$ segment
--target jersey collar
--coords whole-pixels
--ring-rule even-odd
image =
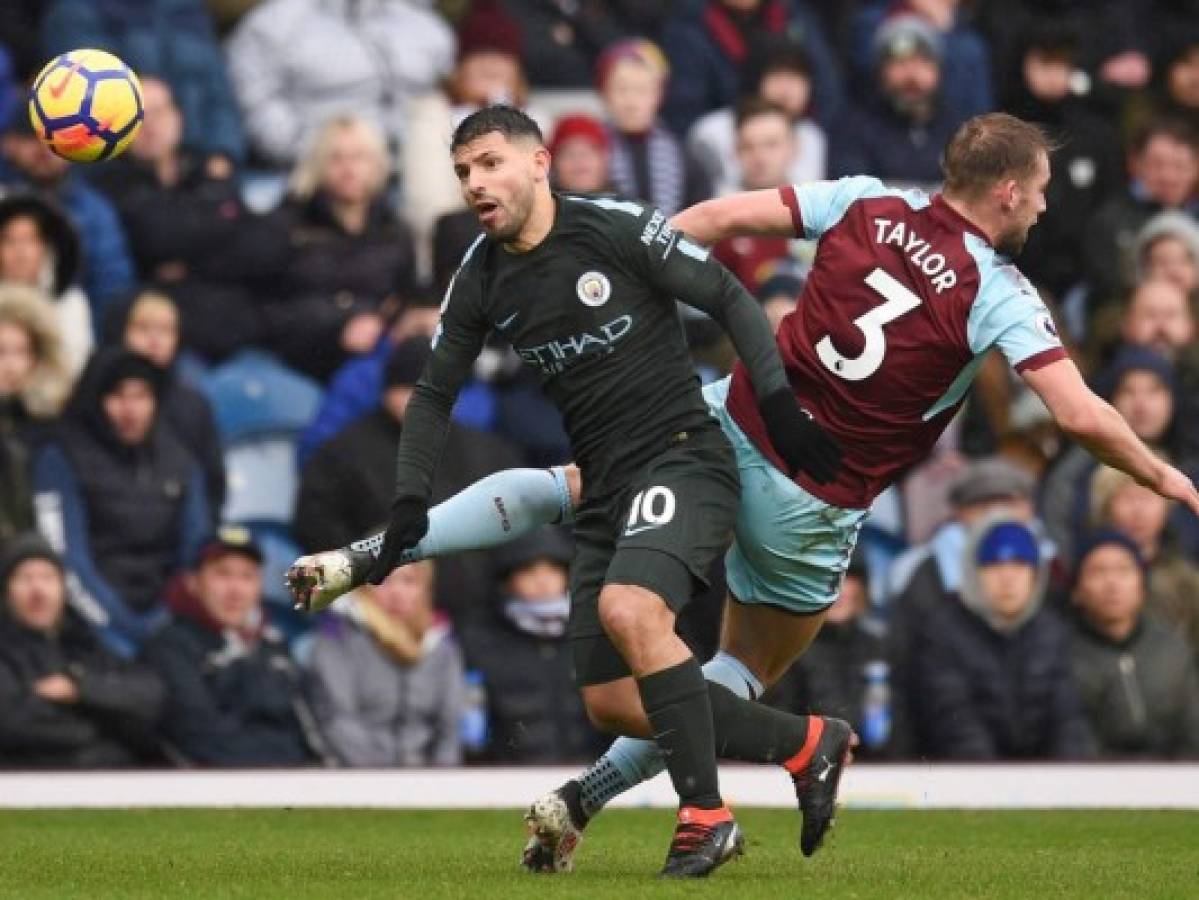
[[[991,242],[987,235],[972,222],[958,212],[945,201],[941,192],[933,195],[931,202],[932,207],[941,216],[955,224],[959,228],[976,236],[985,242],[987,246],[992,247]]]

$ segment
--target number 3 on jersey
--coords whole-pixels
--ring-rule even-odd
[[[834,346],[828,334],[817,343],[816,350],[821,362],[834,374],[848,381],[861,381],[875,373],[881,367],[886,351],[886,340],[882,327],[919,306],[923,301],[918,295],[880,268],[875,268],[865,277],[865,283],[884,298],[886,302],[858,317],[853,322],[865,336],[865,345],[858,357],[846,358]]]

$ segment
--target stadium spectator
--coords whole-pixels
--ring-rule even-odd
[[[245,157],[245,137],[222,52],[209,16],[201,0],[52,0],[42,20],[42,46],[47,54],[57,54],[81,47],[100,47],[116,54],[136,72],[157,75],[168,82],[182,109],[186,129],[183,143],[202,155],[220,155],[227,169]]]
[[[1155,75],[1154,105],[1158,113],[1185,121],[1192,131],[1199,132],[1199,31],[1196,27],[1191,9],[1185,22],[1174,28],[1163,28],[1160,33],[1165,47],[1154,67]]]
[[[1163,451],[1169,452],[1177,446],[1175,439],[1176,378],[1169,361],[1152,350],[1131,346],[1121,351],[1108,369],[1096,381],[1101,394],[1113,404],[1141,440]],[[1093,457],[1080,446],[1070,445],[1050,469],[1042,483],[1040,505],[1048,532],[1064,557],[1071,558],[1076,536],[1091,530],[1091,479],[1098,465]]]
[[[799,184],[824,178],[827,166],[827,142],[824,129],[811,118],[812,92],[811,68],[801,45],[788,40],[772,42],[770,49],[746,63],[744,84],[738,103],[750,97],[766,100],[786,110],[792,121],[796,151],[787,174],[786,183]],[[705,170],[717,196],[736,191],[743,180],[737,157],[736,107],[729,105],[708,113],[695,122],[687,135],[687,147]]]
[[[448,151],[453,130],[468,114],[490,103],[503,102],[526,106],[527,90],[521,53],[525,45],[519,25],[493,0],[473,5],[458,27],[457,60],[453,70],[440,86],[412,97],[408,103],[406,138],[401,149],[402,215],[414,233],[422,277],[428,277],[432,236],[439,217],[465,208],[461,191]]]
[[[877,32],[874,44],[878,88],[868,101],[851,107],[830,135],[830,175],[851,175],[867,172],[888,181],[929,186],[939,184],[942,177],[940,165],[941,154],[950,137],[967,117],[943,92],[942,37],[923,18],[909,14],[889,19]]]
[[[162,371],[161,400],[161,420],[193,454],[202,467],[210,509],[218,513],[224,505],[226,480],[223,450],[212,407],[206,396],[181,375],[177,364],[181,335],[180,314],[174,300],[167,294],[150,289],[138,292],[129,302],[114,310],[106,323],[106,343],[120,345],[149,359]]]
[[[1171,283],[1183,291],[1193,305],[1199,298],[1199,225],[1187,214],[1176,211],[1167,211],[1158,214],[1146,222],[1137,235],[1134,250],[1135,280],[1137,284],[1149,281],[1163,280]]]
[[[381,132],[367,120],[348,116],[333,119],[322,128],[306,156],[299,161],[292,176],[290,197],[278,214],[290,238],[291,248],[282,290],[285,297],[271,308],[267,327],[270,343],[289,364],[323,381],[351,356],[374,350],[384,330],[386,318],[397,312],[414,292],[414,254],[411,235],[392,210],[385,191],[389,161]]]
[[[8,130],[0,139],[0,194],[31,192],[57,204],[67,214],[79,237],[82,260],[80,278],[91,307],[93,321],[100,318],[110,302],[134,286],[134,267],[123,229],[115,210],[104,195],[86,182],[70,163],[50,151],[35,135],[27,115],[13,116]]]
[[[1193,210],[1195,190],[1199,180],[1199,151],[1194,133],[1181,121],[1164,119],[1149,123],[1136,136],[1129,155],[1128,167],[1131,180],[1127,189],[1114,194],[1095,210],[1083,232],[1082,257],[1084,276],[1089,288],[1089,308],[1092,314],[1100,306],[1122,296],[1132,284],[1134,267],[1133,254],[1137,233],[1152,216],[1165,209]]]
[[[502,7],[514,18],[525,38],[523,55],[531,83],[538,88],[586,88],[590,86],[596,60],[604,48],[625,34],[648,33],[635,25],[636,19],[652,24],[655,10],[660,17],[666,4],[657,3],[639,4],[634,0],[583,0],[579,2],[563,2],[559,0],[503,0]],[[474,8],[484,6],[498,0],[474,0]],[[628,19],[629,12],[634,12],[634,22]]]
[[[761,304],[769,322],[776,333],[782,319],[795,309],[803,289],[804,280],[790,260],[781,260],[770,266],[755,295]]]
[[[911,756],[928,742],[923,730],[923,707],[917,679],[919,658],[925,650],[922,623],[944,606],[957,602],[955,597],[961,589],[969,530],[987,516],[1001,513],[1014,520],[1034,522],[1033,499],[1036,483],[1028,471],[1001,457],[976,460],[953,481],[948,495],[953,517],[937,529],[930,540],[901,554],[891,566],[887,641],[893,693],[894,746],[898,755]]]
[[[181,311],[183,346],[207,361],[218,361],[262,338],[262,297],[270,293],[285,267],[287,246],[283,232],[271,222],[251,214],[242,201],[239,189],[225,158],[184,149],[185,119],[167,82],[151,76],[142,80],[145,120],[129,150],[121,158],[98,169],[94,182],[110,199],[122,219],[142,281],[172,294]]]
[[[1187,555],[1179,540],[1178,510],[1165,500],[1117,470],[1105,466],[1097,469],[1091,479],[1091,525],[1119,530],[1136,544],[1147,575],[1148,609],[1159,618],[1177,627],[1190,643],[1199,658],[1199,568]]]
[[[922,651],[915,660],[915,681],[921,700],[923,729],[929,741],[924,749],[934,758],[978,761],[1012,759],[1078,759],[1093,755],[1093,742],[1084,719],[1069,668],[1067,629],[1043,603],[1048,577],[1048,563],[1042,555],[1036,534],[1024,522],[1001,515],[982,520],[972,531],[965,550],[959,602],[939,604],[920,625]]]
[[[896,15],[915,14],[926,20],[939,35],[943,49],[944,94],[948,103],[967,117],[992,111],[995,107],[990,53],[983,35],[974,27],[968,11],[963,10],[961,0],[907,0],[897,3],[884,0],[861,3],[853,19],[854,48],[850,59],[856,71],[856,79],[869,93],[873,70],[872,41],[880,28],[885,26],[887,19]]]
[[[556,123],[547,145],[552,157],[551,177],[555,189],[567,193],[611,193],[610,176],[611,142],[603,124],[591,116],[576,114],[562,117]]]
[[[27,83],[45,62],[38,46],[38,20],[43,12],[41,0],[11,0],[0,6],[0,46],[8,56],[11,76],[17,84]]]
[[[1060,146],[1051,156],[1051,180],[1046,193],[1046,207],[1020,256],[1020,268],[1033,282],[1059,299],[1081,281],[1082,237],[1080,226],[1114,192],[1121,189],[1125,176],[1118,132],[1109,120],[1096,112],[1074,89],[1076,68],[1081,51],[1074,29],[1053,24],[1053,20],[1033,27],[1023,39],[1019,67],[1007,95],[1004,107],[1024,119],[1040,124]]]
[[[659,123],[658,116],[670,71],[666,58],[658,47],[645,39],[633,38],[617,42],[605,49],[597,64],[597,86],[605,107],[611,148],[610,175],[615,192],[625,197],[646,202],[670,215],[711,195],[711,187],[702,168],[691,156],[677,136]]]
[[[1090,537],[1081,549],[1073,595],[1077,612],[1070,646],[1073,675],[1101,757],[1120,758],[1199,759],[1199,680],[1193,647],[1188,647],[1177,632],[1146,613],[1146,571],[1136,543],[1117,530],[1103,530]]]
[[[304,465],[296,507],[294,533],[301,546],[310,551],[328,550],[364,536],[387,520],[394,479],[394,462],[401,434],[405,409],[429,354],[428,340],[414,336],[395,348],[386,363],[381,399],[374,411],[357,420],[318,449]],[[436,503],[492,472],[519,465],[521,460],[510,444],[490,435],[456,424],[451,427],[432,491]],[[461,615],[470,614],[489,593],[490,577],[487,558],[483,553],[458,556],[452,566],[446,566],[437,584],[436,603],[461,623]]]
[[[465,682],[461,652],[453,636],[449,620],[433,608],[434,566],[430,560],[396,569],[380,586],[366,586],[355,591],[342,610],[325,616],[313,647],[311,669],[314,711],[332,753],[343,765],[355,767],[387,767],[452,766],[463,762],[459,729],[464,705]]]
[[[34,453],[65,404],[72,386],[72,379],[62,350],[57,318],[45,298],[39,293],[27,287],[0,283],[0,546],[17,534],[34,527],[31,468]]]
[[[565,634],[570,605],[567,573],[572,551],[571,541],[556,529],[543,529],[497,550],[496,567],[500,584],[491,604],[491,615],[477,619],[464,629],[463,640],[468,666],[481,672],[486,689],[489,716],[488,759],[495,761],[537,764],[592,758],[599,748],[597,734],[590,725],[572,678],[572,664]]]
[[[42,292],[51,303],[56,319],[65,360],[72,375],[78,375],[93,348],[94,336],[90,304],[83,291],[74,281],[79,261],[78,239],[68,219],[47,202],[34,195],[15,195],[0,200],[0,281],[26,285]]]
[[[835,716],[851,723],[862,742],[854,756],[878,757],[886,755],[888,749],[890,708],[885,694],[887,666],[882,624],[868,616],[870,606],[869,575],[864,552],[858,549],[852,556],[836,602],[829,608],[822,627],[803,655],[768,693],[767,702],[792,712]],[[881,686],[884,694],[867,697],[867,689]],[[877,679],[872,685],[867,678]]]
[[[163,687],[151,669],[118,659],[102,647],[90,629],[68,606],[66,581],[62,563],[42,537],[28,532],[7,543],[0,565],[0,588],[3,592],[3,607],[0,611],[0,768],[96,769],[132,766],[145,761],[153,752],[153,729],[164,699]]]
[[[401,147],[406,137],[407,100],[431,88],[450,72],[454,56],[454,34],[437,13],[400,0],[354,4],[345,0],[265,0],[244,16],[226,44],[231,76],[253,152],[272,166],[288,167],[297,161],[297,154],[331,118],[350,114],[367,118],[381,129],[391,147]]]
[[[790,119],[783,108],[761,99],[751,98],[740,105],[737,112],[737,149],[738,167],[743,179],[737,190],[755,190],[776,188],[786,183],[796,150]],[[789,257],[796,242],[784,237],[744,235],[725,239],[713,248],[714,255],[751,291],[756,292],[776,261]]]
[[[143,649],[144,660],[157,671],[167,686],[168,701],[160,729],[170,757],[180,764],[223,767],[274,767],[312,764],[323,754],[323,745],[301,687],[301,677],[276,631],[266,623],[262,603],[262,551],[245,529],[225,525],[203,544],[195,570],[173,580],[167,599],[172,618]]]
[[[701,115],[737,102],[743,68],[784,35],[797,36],[811,64],[813,88],[812,115],[825,127],[841,112],[844,93],[839,67],[819,18],[805,0],[683,0],[663,26],[662,46],[673,70],[680,74],[669,83],[662,116],[675,133],[683,137]]]
[[[202,471],[192,454],[160,420],[162,372],[148,359],[122,348],[100,348],[89,363],[71,399],[59,436],[41,449],[34,461],[33,481],[39,526],[90,599],[83,611],[113,650],[129,655],[166,617],[160,599],[170,576],[183,569],[212,525]]]

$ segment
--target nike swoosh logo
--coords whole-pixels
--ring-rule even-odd
[[[664,526],[657,524],[650,524],[631,529],[627,529],[623,532],[623,536],[632,536],[651,530],[657,529]]]
[[[503,330],[509,327],[516,319],[519,315],[519,311],[512,313],[509,317],[495,326],[499,330]]]
[[[81,64],[76,62],[71,65],[69,70],[63,74],[57,85],[50,85],[49,90],[53,98],[57,99],[61,97],[65,90],[70,80],[79,69]]]

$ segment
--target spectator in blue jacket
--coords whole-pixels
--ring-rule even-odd
[[[0,141],[0,194],[32,192],[52,201],[65,212],[78,233],[82,253],[81,280],[92,307],[92,322],[100,321],[103,311],[114,298],[132,289],[134,282],[134,267],[123,228],[115,210],[108,200],[74,171],[69,162],[55,155],[38,140],[27,115],[15,115]]]
[[[169,83],[186,122],[185,146],[203,155],[220,154],[236,164],[245,157],[245,137],[219,42],[202,0],[52,0],[42,21],[42,45],[48,56],[80,47],[98,47],[115,53],[135,71],[159,75]]]
[[[829,158],[832,177],[868,172],[886,181],[929,186],[940,183],[942,176],[940,165],[942,151],[955,131],[968,116],[945,95],[942,63],[944,49],[941,35],[921,17],[910,14],[889,19],[877,33],[874,43],[878,89],[870,100],[849,110],[833,133]]]
[[[801,0],[685,0],[663,29],[662,44],[673,70],[680,75],[670,81],[662,118],[679,136],[684,136],[697,118],[710,111],[735,103],[742,83],[742,69],[765,48],[785,33],[800,44],[808,56],[813,75],[813,116],[824,125],[830,123],[840,110],[844,93],[840,71],[817,15]]]
[[[128,655],[158,626],[166,615],[160,601],[169,578],[194,558],[197,548],[213,526],[202,469],[190,451],[159,419],[163,373],[148,359],[123,348],[103,348],[92,358],[69,405],[59,436],[40,451],[33,464],[33,482],[39,527],[62,556],[69,572],[79,583],[85,613],[112,650]]]

